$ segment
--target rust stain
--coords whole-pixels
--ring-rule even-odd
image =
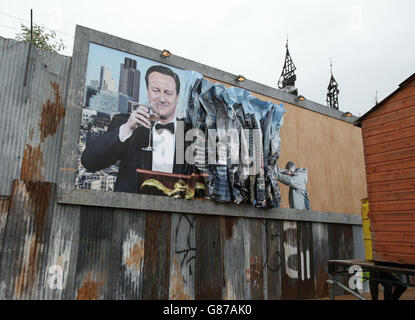
[[[54,92],[55,97],[55,101],[51,102],[49,99],[42,107],[41,120],[38,124],[40,129],[40,141],[43,142],[47,136],[54,135],[56,132],[61,121],[66,113],[59,90],[59,86],[56,82],[50,81],[51,85]]]
[[[129,257],[127,257],[126,262],[125,261],[127,267],[136,269],[137,271],[141,271],[142,259],[143,261],[144,255],[144,240],[140,239],[139,242],[134,244],[132,248],[130,248]]]
[[[257,256],[251,256],[250,259],[250,281],[253,285],[254,288],[260,286],[261,279],[261,275],[262,269],[260,262]]]
[[[184,279],[178,262],[176,257],[174,257],[172,262],[173,272],[170,278],[170,294],[169,292],[170,299],[175,300],[192,300],[192,298],[188,292],[188,290],[185,286]]]
[[[9,209],[9,203],[10,203],[9,199],[5,198],[4,198],[0,196],[0,215],[7,214]]]
[[[26,148],[25,148],[22,162],[21,175],[21,180],[32,180],[43,181],[44,179],[42,173],[42,169],[45,164],[43,158],[43,152],[40,146],[34,147],[30,144],[26,144]]]
[[[98,282],[91,279],[90,274],[89,272],[83,282],[82,286],[77,290],[77,300],[97,300],[101,299],[100,292],[103,283]]]
[[[30,141],[32,141],[33,140],[34,130],[32,127],[30,134],[29,139],[30,137]]]
[[[237,222],[239,218],[231,217],[225,217],[225,237],[227,240],[231,238],[233,234],[233,229]]]
[[[15,293],[16,299],[21,299],[23,294],[27,294],[29,290],[33,288],[37,272],[37,265],[39,254],[38,256],[39,243],[37,242],[35,237],[31,237],[30,243],[24,245],[24,252],[25,256],[23,258],[23,266],[21,271],[16,279]],[[27,253],[27,246],[29,251]]]
[[[32,289],[35,283],[36,277],[38,273],[38,265],[41,252],[46,224],[46,216],[51,194],[51,183],[31,181],[14,181],[17,186],[13,185],[13,193],[17,190],[24,193],[28,198],[25,204],[25,207],[29,216],[31,226],[27,226],[30,228],[26,236],[26,242],[24,246],[24,254],[22,262],[23,267],[16,280],[15,294],[18,299],[25,293]]]

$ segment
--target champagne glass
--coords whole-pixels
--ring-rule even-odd
[[[149,119],[150,123],[149,142],[147,147],[143,147],[142,150],[147,151],[151,151],[151,152],[155,150],[151,145],[152,135],[153,127],[156,122],[159,121],[160,118],[159,109],[156,102],[152,104],[149,102],[145,105],[148,107],[148,111],[150,115]]]

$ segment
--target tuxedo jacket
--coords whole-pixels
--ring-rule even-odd
[[[119,127],[128,121],[129,114],[119,114],[114,116],[108,128],[107,132],[88,143],[81,157],[81,163],[88,171],[93,172],[107,168],[114,164],[119,160],[119,170],[113,191],[136,193],[138,192],[138,182],[136,169],[152,170],[152,152],[142,150],[142,148],[148,145],[149,135],[149,129],[139,126],[125,142],[119,141]],[[182,173],[184,165],[176,163],[176,155],[174,155],[173,173]]]

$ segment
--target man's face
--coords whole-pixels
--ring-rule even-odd
[[[176,85],[175,81],[172,76],[167,75],[154,71],[148,77],[148,85],[147,90],[149,101],[152,105],[156,105],[159,109],[161,122],[166,123],[173,121],[175,117],[175,112],[177,103],[179,97],[176,92]]]

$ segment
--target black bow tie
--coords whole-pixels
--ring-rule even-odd
[[[158,130],[162,130],[164,129],[169,130],[173,135],[174,133],[174,124],[175,123],[171,122],[167,124],[156,123],[155,126],[155,128],[158,132]]]

